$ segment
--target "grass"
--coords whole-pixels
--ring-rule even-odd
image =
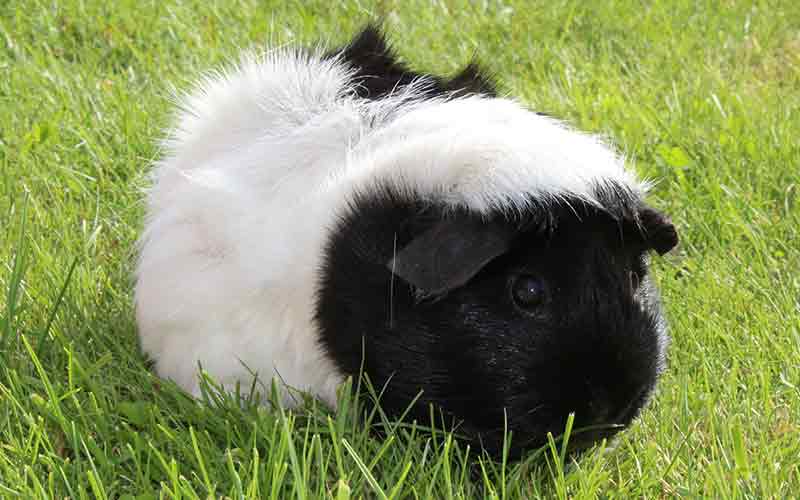
[[[788,1],[508,1],[257,1],[226,2],[125,0],[118,2],[7,0],[0,4],[0,469],[1,497],[141,498],[170,497],[494,498],[567,497],[725,497],[781,498],[800,494],[800,30],[800,3]],[[304,411],[288,412],[229,397],[197,403],[152,375],[138,350],[131,304],[133,247],[141,221],[140,187],[169,117],[170,84],[184,89],[199,73],[234,57],[241,48],[283,43],[343,42],[363,21],[382,17],[398,50],[419,69],[449,73],[475,55],[503,81],[503,88],[535,107],[611,138],[644,175],[659,180],[651,201],[673,216],[683,239],[678,253],[654,263],[673,332],[669,366],[655,401],[636,423],[615,442],[575,460],[562,456],[556,443],[519,464],[472,462],[478,451],[463,449],[447,435],[412,426],[390,426],[385,439],[372,438],[349,397],[335,414],[309,401]],[[373,414],[372,423],[392,424]]]

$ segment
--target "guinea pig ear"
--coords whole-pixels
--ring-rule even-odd
[[[513,227],[494,221],[486,222],[476,218],[464,216],[458,216],[439,221],[432,227],[415,237],[385,265],[394,274],[415,287],[428,296],[440,295],[463,285],[492,260],[508,251],[516,231]]]
[[[677,245],[679,238],[676,229],[668,217],[662,213],[648,206],[644,206],[638,213],[638,221],[642,237],[646,245],[646,248],[655,250],[659,255],[663,255],[668,252]]]

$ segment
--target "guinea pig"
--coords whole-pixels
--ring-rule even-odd
[[[664,367],[668,335],[658,294],[648,274],[648,253],[664,254],[678,243],[677,231],[667,217],[644,202],[647,187],[605,143],[497,93],[493,82],[473,63],[451,78],[413,72],[395,56],[378,28],[369,26],[342,48],[330,52],[282,47],[260,56],[246,55],[237,66],[210,75],[181,100],[175,122],[152,173],[136,275],[135,304],[141,347],[154,361],[157,373],[198,396],[200,366],[225,390],[256,384],[257,390],[277,376],[283,385],[282,402],[291,408],[296,400],[289,388],[307,392],[335,408],[337,386],[347,377],[365,373],[382,394],[379,405],[389,414],[429,423],[430,405],[457,425],[458,432],[496,456],[502,449],[505,430],[512,432],[511,455],[545,444],[548,431],[559,436],[570,413],[575,413],[574,426],[596,429],[576,436],[587,446],[629,424],[646,404]]]

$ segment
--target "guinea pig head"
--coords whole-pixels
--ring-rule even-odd
[[[429,423],[431,405],[464,436],[495,456],[502,452],[504,431],[512,433],[511,456],[545,444],[547,433],[562,434],[569,413],[575,413],[573,444],[580,449],[627,426],[648,401],[663,368],[667,334],[656,289],[648,276],[648,252],[665,253],[677,244],[676,230],[664,215],[638,201],[622,210],[611,210],[575,199],[564,198],[546,204],[531,203],[529,209],[488,215],[410,200],[386,191],[355,200],[348,214],[341,219],[328,242],[318,290],[316,315],[322,346],[343,372],[357,377],[362,368],[381,395],[380,405],[389,415],[399,415],[409,410],[407,418]]]

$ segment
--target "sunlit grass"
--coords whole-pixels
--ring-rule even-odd
[[[14,0],[0,4],[0,423],[0,497],[268,497],[275,498],[586,497],[788,497],[800,491],[800,66],[800,5],[795,2],[673,1],[562,1],[470,2],[465,1],[291,2],[107,2]],[[560,455],[558,443],[518,464],[475,462],[480,450],[466,449],[446,434],[425,430],[424,424],[397,426],[375,413],[366,423],[349,396],[336,414],[310,401],[303,411],[289,412],[228,397],[198,403],[152,375],[138,349],[131,304],[131,273],[136,235],[141,223],[140,187],[168,119],[171,87],[185,88],[202,72],[234,57],[243,48],[288,43],[342,42],[366,20],[382,17],[398,51],[418,69],[451,73],[475,56],[502,80],[501,88],[534,107],[610,138],[643,176],[657,180],[651,201],[673,216],[683,239],[677,253],[654,264],[673,332],[669,368],[654,402],[633,427],[608,446],[575,460]],[[385,426],[383,438],[369,432],[370,424]]]

